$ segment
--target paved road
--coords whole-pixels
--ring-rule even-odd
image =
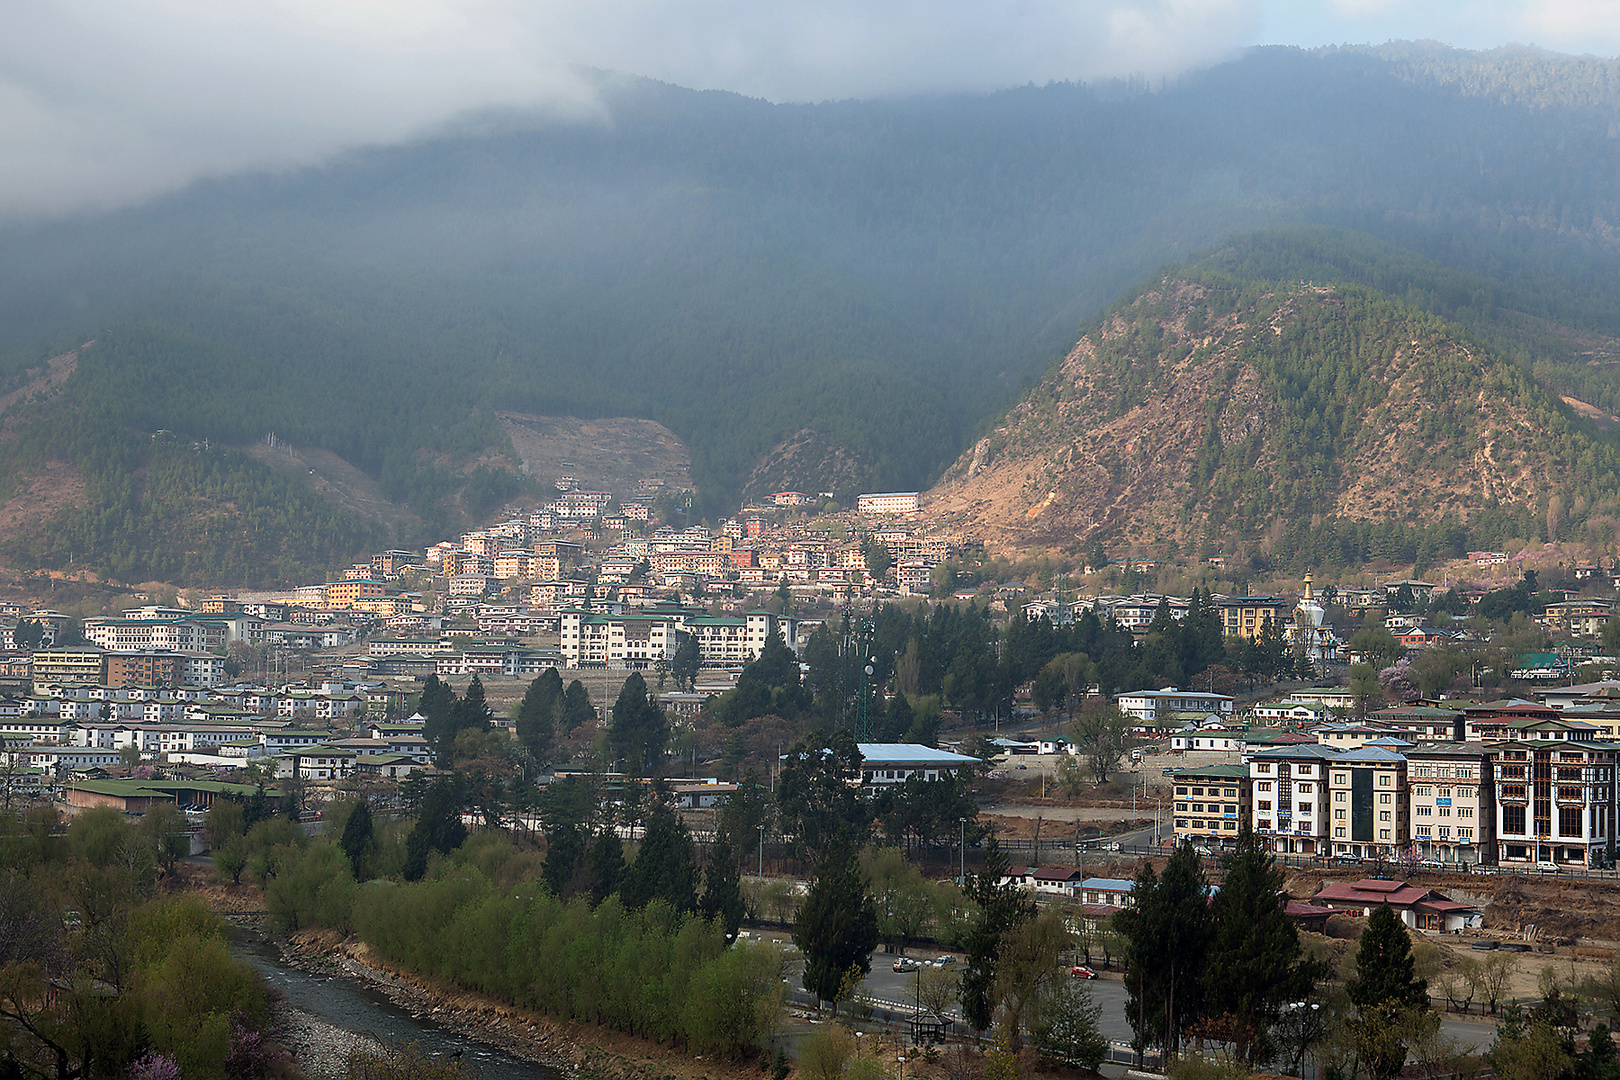
[[[1095,999],[1101,1006],[1100,1028],[1106,1038],[1114,1042],[1129,1043],[1133,1035],[1125,1013],[1127,995],[1123,983],[1105,977],[1088,982]],[[868,990],[876,998],[909,1006],[915,1003],[917,975],[895,973],[892,969],[896,956],[879,952],[872,955],[872,969],[867,981]],[[1495,1036],[1495,1025],[1461,1021],[1448,1017],[1442,1020],[1443,1033],[1463,1044],[1482,1050],[1489,1047]],[[933,958],[939,953],[924,952],[913,955]]]

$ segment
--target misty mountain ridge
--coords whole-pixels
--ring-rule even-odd
[[[1615,63],[1523,50],[1465,53],[1414,43],[1368,49],[1263,49],[1160,88],[1057,85],[906,100],[787,106],[622,77],[601,77],[612,124],[525,123],[504,115],[408,145],[353,152],[318,169],[211,181],[144,207],[0,231],[0,393],[36,376],[40,362],[94,338],[109,349],[71,375],[58,423],[101,422],[245,447],[271,433],[351,462],[421,523],[421,540],[460,519],[470,469],[516,471],[517,460],[494,413],[648,418],[673,430],[691,449],[691,474],[711,515],[768,486],[839,490],[926,487],[1075,342],[1076,328],[1159,268],[1255,230],[1324,225],[1353,232],[1277,232],[1303,276],[1362,282],[1464,324],[1512,364],[1560,392],[1620,413],[1620,389],[1608,365],[1575,363],[1581,340],[1619,337],[1620,77]],[[59,439],[10,467],[31,470],[74,451]]]

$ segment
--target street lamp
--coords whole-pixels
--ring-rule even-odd
[[[965,888],[965,825],[967,817],[959,817],[959,875],[958,882],[959,888]]]
[[[766,825],[764,823],[760,823],[757,827],[759,835],[759,859],[758,876],[763,880],[763,843]]]

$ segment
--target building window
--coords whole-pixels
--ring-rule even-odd
[[[1347,792],[1341,790],[1334,792],[1334,802],[1347,802]]]
[[[1383,805],[1389,805],[1392,801],[1392,795],[1389,793],[1380,793],[1379,799],[1379,803]]]
[[[1391,812],[1386,810],[1387,811],[1380,811],[1379,820],[1385,822],[1392,821]]]
[[[1258,809],[1262,812],[1270,812],[1272,808],[1271,802],[1269,801],[1262,801],[1258,803]]]
[[[1431,827],[1426,825],[1419,825],[1416,830],[1418,836],[1426,838],[1431,835]]]
[[[1389,840],[1391,831],[1388,829],[1380,829],[1380,840]]]
[[[1582,812],[1580,808],[1559,808],[1559,835],[1565,837],[1580,837],[1582,830]]]
[[[1504,833],[1522,835],[1526,833],[1526,807],[1520,806],[1503,806],[1501,810],[1502,816],[1502,828]]]

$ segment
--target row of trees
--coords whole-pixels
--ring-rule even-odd
[[[1274,1061],[1298,1075],[1306,1055],[1315,1049],[1337,1061],[1347,1075],[1367,1074],[1375,1080],[1397,1077],[1413,1046],[1433,1047],[1440,1019],[1430,1008],[1426,981],[1417,975],[1408,931],[1386,904],[1373,912],[1360,939],[1353,968],[1338,999],[1324,991],[1329,965],[1306,954],[1292,920],[1286,915],[1282,875],[1260,838],[1245,828],[1225,862],[1225,876],[1217,892],[1204,879],[1201,862],[1188,843],[1178,847],[1160,874],[1146,863],[1136,877],[1132,907],[1115,916],[1114,927],[1124,940],[1128,1018],[1139,1048],[1158,1047],[1174,1058],[1190,1040],[1227,1047],[1232,1059],[1250,1068]]]

